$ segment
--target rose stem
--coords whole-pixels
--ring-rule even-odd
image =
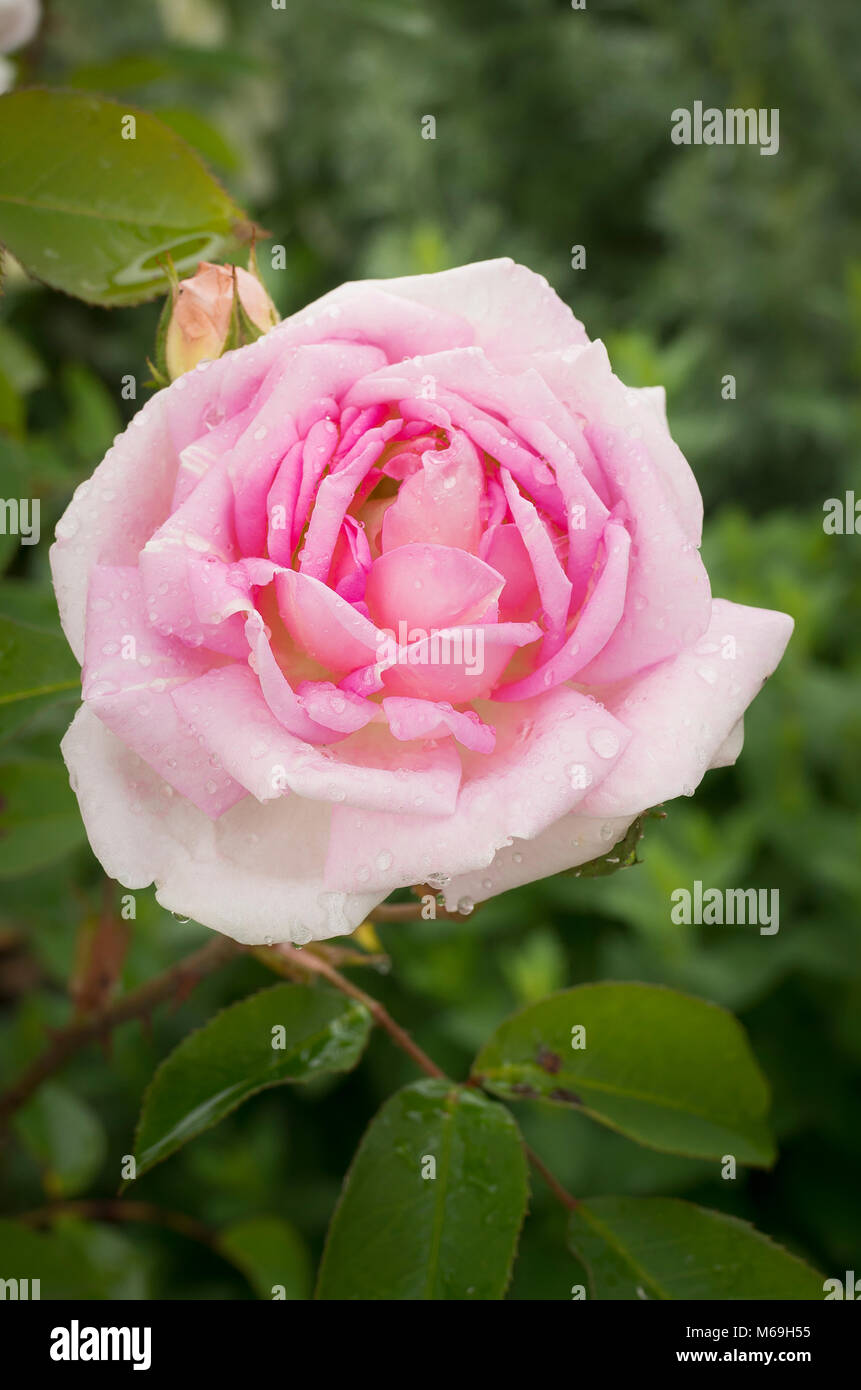
[[[220,968],[243,949],[230,938],[218,936],[173,966],[89,1017],[54,1032],[47,1047],[0,1098],[0,1122],[5,1120],[25,1103],[42,1082],[57,1071],[84,1046],[103,1037],[118,1025],[137,1018],[145,1018],[161,1003],[177,995],[182,999],[201,980]]]
[[[306,950],[299,951],[289,944],[284,943],[270,948],[294,969],[321,975],[344,994],[362,1003],[376,1021],[425,1074],[436,1079],[451,1081],[446,1075],[391,1016],[381,1003],[355,985],[321,957]],[[529,1145],[522,1141],[525,1155],[556,1198],[569,1210],[577,1209],[577,1199],[567,1192]]]
[[[34,1227],[46,1225],[55,1219],[68,1215],[94,1221],[143,1223],[162,1226],[188,1238],[210,1246],[217,1245],[217,1235],[202,1223],[184,1213],[168,1210],[147,1202],[97,1198],[57,1202],[19,1215],[15,1219]]]

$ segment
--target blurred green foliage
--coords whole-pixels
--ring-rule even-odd
[[[23,62],[25,79],[94,90],[163,114],[286,251],[286,271],[272,271],[266,242],[259,259],[273,297],[286,314],[345,279],[429,270],[509,254],[548,276],[631,385],[666,384],[671,426],[697,474],[707,505],[705,554],[717,595],[793,613],[798,626],[783,665],[750,711],[743,757],[647,826],[638,864],[611,878],[558,877],[508,894],[463,920],[381,928],[392,971],[369,985],[449,1073],[462,1078],[476,1049],[510,1011],[555,989],[595,979],[658,981],[726,1005],[740,1016],[774,1091],[778,1166],[723,1182],[714,1164],[653,1153],[576,1115],[522,1103],[517,1112],[529,1140],[573,1193],[681,1196],[746,1218],[835,1277],[856,1266],[861,1251],[859,1073],[861,1066],[861,647],[861,537],[823,535],[822,502],[858,484],[861,287],[859,102],[861,10],[849,0],[815,8],[797,0],[639,0],[573,10],[559,0],[293,0],[285,11],[235,0],[170,0],[119,9],[107,0],[64,0]],[[69,1218],[54,1233],[96,1290],[117,1297],[250,1298],[275,1250],[300,1238],[316,1262],[342,1177],[369,1119],[395,1086],[416,1079],[410,1063],[378,1035],[356,1073],[265,1093],[140,1181],[134,1196],[235,1234],[247,1278],[215,1249],[146,1223],[117,1229]],[[0,615],[57,631],[47,568],[49,531],[71,494],[139,403],[121,400],[121,376],[144,378],[159,306],[101,312],[24,281],[12,269],[0,305],[0,495],[42,498],[42,544],[19,548],[0,536]],[[202,984],[179,1009],[118,1030],[108,1051],[83,1051],[23,1114],[2,1159],[5,1215],[40,1206],[47,1198],[109,1196],[116,1191],[144,1090],[163,1055],[217,1009],[273,978],[250,957]],[[72,819],[26,805],[39,848],[25,875],[4,859],[0,903],[0,1070],[9,1078],[41,1049],[45,1029],[67,1022],[79,928],[99,910],[100,873]],[[749,147],[678,148],[669,143],[670,111],[697,101],[780,109],[781,149],[772,159]],[[565,1215],[536,1183],[511,1297],[566,1299],[578,1270],[565,1244]],[[669,894],[697,879],[710,886],[750,885],[780,889],[780,931],[672,925]],[[142,892],[121,984],[131,989],[209,936],[160,909]],[[0,786],[20,787],[22,759],[49,781],[75,694],[43,707],[0,744]],[[721,399],[721,377],[736,376],[737,399]],[[436,140],[420,138],[423,115],[436,116]],[[571,269],[571,246],[586,247],[586,269]],[[0,853],[8,832],[9,805],[0,814]]]

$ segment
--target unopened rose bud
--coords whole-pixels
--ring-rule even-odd
[[[174,291],[172,308],[164,342],[164,360],[168,375],[171,380],[189,371],[204,359],[216,359],[230,347],[240,346],[270,329],[278,320],[278,315],[262,283],[251,273],[238,267],[201,262],[195,274],[179,283]],[[234,285],[238,290],[245,330],[251,325],[251,332],[243,331],[243,323],[235,333],[237,316],[234,311]]]

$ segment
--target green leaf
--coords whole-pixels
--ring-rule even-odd
[[[324,1074],[349,1070],[356,1064],[367,1042],[371,1021],[366,1008],[331,991],[295,984],[279,984],[230,1006],[182,1042],[159,1067],[144,1098],[135,1144],[138,1177],[223,1118],[256,1092],[282,1083],[308,1081]]]
[[[81,1220],[64,1214],[57,1222],[54,1229],[65,1245],[74,1252],[79,1263],[85,1265],[99,1285],[99,1298],[109,1300],[145,1300],[154,1296],[150,1287],[150,1270],[155,1261],[154,1254],[133,1241],[121,1229],[95,1222]]]
[[[37,628],[54,633],[58,638],[62,636],[58,617],[56,599],[49,579],[41,581],[6,576],[0,584],[0,616]]]
[[[590,1297],[603,1300],[657,1299],[670,1300],[822,1300],[823,1291],[822,1275],[742,1220],[677,1199],[636,1197],[605,1197],[582,1203],[569,1219],[568,1244],[585,1265],[591,1279]]]
[[[366,1132],[349,1171],[330,1229],[321,1267],[317,1297],[326,1300],[501,1300],[508,1282],[528,1195],[525,1157],[516,1124],[505,1109],[476,1092],[442,1081],[428,1080],[403,1088],[384,1105]]]
[[[40,1280],[38,1296],[43,1300],[74,1300],[103,1297],[103,1293],[94,1272],[82,1261],[78,1252],[59,1235],[54,1233],[42,1234],[9,1220],[0,1220],[0,1246],[3,1262],[0,1278],[18,1281],[18,1299],[35,1297],[32,1280]],[[20,1281],[29,1280],[26,1292],[22,1291]],[[7,1300],[12,1296],[7,1285],[5,1296]]]
[[[7,377],[18,392],[25,394],[43,385],[46,378],[45,366],[29,343],[6,323],[0,323],[0,371]]]
[[[41,708],[68,693],[80,690],[80,670],[65,640],[62,636],[0,614],[0,740],[6,736]]]
[[[0,764],[0,881],[22,875],[51,864],[84,841],[85,834],[76,799],[70,787],[67,772],[62,762],[48,759],[23,759]]]
[[[15,1118],[15,1128],[20,1138],[42,1168],[45,1190],[50,1197],[58,1198],[71,1196],[85,1189],[97,1174],[105,1155],[106,1135],[96,1115],[64,1086],[46,1082]]]
[[[243,213],[179,136],[151,115],[127,105],[76,93],[29,89],[0,97],[0,239],[32,276],[89,302],[105,305],[133,304],[165,292],[168,281],[159,257],[171,256],[178,272],[191,268],[201,259],[214,259],[245,222]],[[134,139],[124,136],[134,119]]]
[[[0,363],[0,569],[5,569],[17,555],[22,540],[18,533],[21,524],[20,501],[27,498],[29,503],[26,519],[31,527],[35,517],[32,501],[32,486],[28,477],[25,448],[21,441],[12,437],[12,431],[4,429],[3,422],[4,413],[8,416],[9,398],[3,396],[9,382]],[[16,501],[19,507],[18,517],[14,513]]]
[[[19,437],[23,433],[24,417],[24,405],[16,386],[0,365],[0,432],[15,437]]]
[[[260,1298],[274,1299],[276,1289],[280,1297],[290,1301],[310,1299],[312,1287],[312,1270],[309,1256],[303,1241],[293,1226],[279,1217],[262,1216],[237,1222],[221,1232],[217,1244],[222,1254],[242,1271]]]
[[[581,986],[552,995],[507,1019],[479,1052],[472,1071],[490,1091],[508,1100],[533,1098],[578,1107],[593,1118],[652,1148],[697,1157],[717,1157],[731,1152],[739,1162],[768,1166],[775,1156],[765,1120],[770,1094],[740,1024],[725,1009],[657,985],[603,983]]]
[[[123,427],[122,419],[116,400],[100,378],[84,363],[67,363],[60,370],[60,384],[68,409],[64,430],[70,446],[83,465],[90,469],[104,454]]]
[[[160,107],[153,113],[208,161],[229,173],[241,168],[241,159],[235,147],[230,143],[216,126],[191,109],[176,107]]]

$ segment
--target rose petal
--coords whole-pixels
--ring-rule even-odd
[[[330,830],[331,808],[327,803],[309,803],[297,797],[264,806],[248,797],[214,824],[183,797],[164,798],[162,780],[146,766],[85,707],[81,707],[61,746],[91,845],[109,876],[134,891],[156,883],[156,898],[163,907],[248,944],[324,939],[352,932],[380,900],[379,893],[342,894],[327,888],[322,877]]]
[[[461,772],[458,754],[446,742],[432,748],[407,749],[393,743],[385,728],[370,725],[338,743],[333,749],[314,747],[290,734],[276,719],[263,698],[257,681],[249,668],[233,665],[208,673],[178,690],[174,696],[181,712],[195,722],[210,749],[223,760],[225,767],[260,801],[271,801],[291,792],[302,797],[374,809],[385,807],[396,813],[409,813],[415,794],[423,795],[429,815],[446,816],[455,805]]]
[[[441,873],[453,875],[481,869],[491,864],[498,849],[514,837],[533,838],[581,802],[589,786],[598,786],[619,759],[629,736],[623,725],[597,703],[566,687],[526,704],[492,709],[498,740],[493,754],[464,753],[464,779],[453,814],[440,819],[419,814],[424,809],[416,804],[413,816],[403,817],[386,811],[357,813],[349,804],[335,809],[325,880],[332,886],[348,892],[356,882],[381,892],[426,881]],[[374,865],[372,848],[384,850],[384,863]]]
[[[508,890],[584,864],[607,853],[623,838],[633,818],[594,818],[575,811],[563,816],[531,839],[516,838],[499,849],[488,867],[454,876],[444,889],[446,909],[456,911],[460,902],[478,903]]]
[[[245,795],[245,788],[225,774],[223,767],[198,740],[196,728],[180,717],[171,697],[176,688],[199,677],[212,661],[157,633],[147,622],[139,574],[133,567],[96,566],[91,577],[83,677],[83,698],[99,719],[164,779],[162,795],[167,798],[175,789],[215,820]]]
[[[448,448],[441,450],[426,449],[421,456],[421,469],[403,482],[393,505],[387,509],[383,520],[381,546],[383,551],[423,541],[477,553],[481,530],[479,507],[484,488],[484,473],[476,448],[465,435],[457,431]]]
[[[524,353],[588,342],[583,326],[550,287],[545,279],[507,257],[460,267],[435,274],[368,282],[385,288],[387,294],[400,296],[469,321],[474,331],[473,341],[497,359],[504,359],[513,353]],[[428,345],[412,351],[434,351]],[[441,346],[452,346],[450,340]]]
[[[290,635],[299,646],[330,671],[345,672],[367,665],[375,660],[378,646],[376,626],[319,580],[299,572],[286,570],[279,573],[275,581],[279,612]]]
[[[343,687],[366,697],[384,688],[390,694],[446,701],[456,704],[487,697],[494,688],[517,649],[530,644],[543,634],[536,623],[494,623],[441,629],[403,647],[398,647],[383,629],[376,664],[353,671],[342,683]]]
[[[397,640],[402,641],[400,624],[409,635],[414,627],[420,630],[415,639],[407,635],[406,643],[430,633],[432,629],[479,622],[491,612],[495,617],[495,605],[504,585],[504,579],[486,563],[466,551],[447,546],[423,543],[405,545],[383,553],[371,566],[364,597],[374,621],[396,634]]]
[[[503,468],[501,472],[502,483],[511,513],[529,556],[540,596],[547,632],[542,648],[542,656],[551,657],[564,640],[566,623],[572,596],[572,586],[556,554],[551,536],[533,504],[520,494],[508,470]]]
[[[396,739],[406,741],[421,738],[439,738],[451,733],[462,745],[476,752],[491,753],[495,745],[495,733],[492,727],[483,723],[475,713],[455,711],[448,703],[401,697],[387,697],[381,702],[391,731]]]
[[[608,708],[633,734],[625,754],[604,784],[591,793],[582,810],[597,816],[631,815],[679,795],[692,793],[714,758],[721,756],[742,715],[782,657],[794,624],[786,614],[714,600],[708,632],[700,643],[625,684],[606,696]]]
[[[582,681],[582,672],[608,642],[618,625],[625,608],[629,570],[630,538],[624,526],[611,516],[604,530],[604,562],[596,577],[593,590],[588,596],[571,632],[559,650],[544,661],[529,675],[497,690],[494,697],[499,700],[518,700],[527,698],[575,677]]]

